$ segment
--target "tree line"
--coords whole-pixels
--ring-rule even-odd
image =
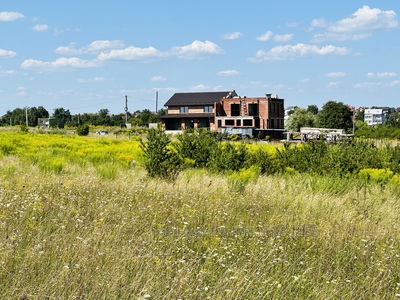
[[[84,125],[103,126],[120,126],[125,125],[126,119],[126,114],[110,114],[108,109],[101,109],[96,113],[71,114],[69,110],[61,107],[54,109],[52,114],[42,106],[37,107],[21,108],[7,111],[6,114],[0,117],[0,126],[4,126],[27,125],[31,127],[35,127],[38,126],[38,118],[53,118],[58,120],[58,127],[62,128],[65,126],[72,127],[76,127]],[[166,113],[165,109],[161,109],[156,113],[152,112],[148,109],[138,110],[132,113],[127,112],[128,122],[134,126],[146,126],[150,123],[156,123],[160,121],[160,117]]]

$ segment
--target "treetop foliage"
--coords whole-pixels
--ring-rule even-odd
[[[38,118],[54,118],[59,120],[58,126],[61,127],[68,126],[77,127],[85,124],[95,126],[120,126],[125,124],[126,118],[125,114],[111,115],[108,109],[101,109],[96,113],[85,113],[72,115],[69,110],[61,107],[55,109],[51,115],[44,107],[40,106],[39,107],[17,108],[12,111],[7,111],[6,114],[0,117],[0,126],[9,126],[25,124],[26,126],[26,116],[28,116],[28,126],[36,127],[38,124]],[[160,117],[166,113],[164,109],[160,109],[157,114],[147,109],[142,110],[144,111],[137,111],[133,114],[127,112],[128,122],[135,126],[146,126],[150,123],[156,123],[160,121]]]

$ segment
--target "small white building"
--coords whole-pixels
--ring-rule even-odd
[[[365,122],[370,126],[374,126],[378,124],[383,124],[386,120],[386,115],[383,110],[384,109],[365,109],[364,116],[364,122]]]

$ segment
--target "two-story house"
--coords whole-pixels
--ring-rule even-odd
[[[234,90],[229,92],[182,93],[176,93],[164,104],[167,108],[167,114],[162,117],[162,126],[167,130],[179,130],[191,128],[208,128],[212,130],[221,132],[225,131],[232,132],[238,132],[246,130],[279,131],[283,131],[284,127],[284,100],[273,94],[268,94],[264,97],[249,98],[247,97],[239,97]]]

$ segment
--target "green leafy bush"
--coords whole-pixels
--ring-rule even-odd
[[[179,172],[180,168],[180,160],[178,155],[170,145],[171,142],[169,137],[160,129],[149,129],[147,136],[147,142],[141,141],[141,148],[144,154],[144,166],[147,172],[150,177],[159,177],[167,179],[175,179]]]
[[[89,130],[90,130],[88,125],[86,124],[82,125],[77,127],[77,134],[80,136],[87,136],[89,134]]]
[[[217,134],[206,130],[196,130],[192,133],[185,131],[181,134],[177,136],[178,142],[173,144],[179,156],[183,159],[189,159],[194,161],[193,167],[201,168],[206,166],[210,158],[211,154],[218,146],[218,138]]]
[[[211,153],[211,157],[209,162],[207,166],[211,169],[211,171],[217,172],[232,171],[237,171],[241,169],[245,166],[246,159],[248,154],[245,145],[241,144],[237,145],[227,142],[228,143],[221,144]]]

